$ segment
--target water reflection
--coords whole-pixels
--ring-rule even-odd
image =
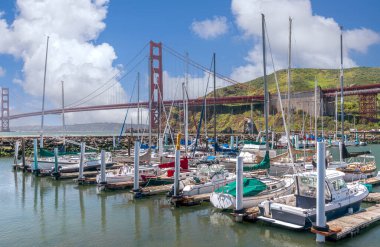
[[[138,242],[136,243],[139,243],[141,239],[141,223],[140,206],[135,200],[133,205],[134,207],[134,216],[135,234],[135,238]]]
[[[106,214],[106,197],[104,196],[100,196],[101,204],[101,221],[102,231],[105,232],[106,230],[107,219]]]
[[[85,224],[85,208],[83,195],[84,191],[83,189],[79,189],[79,203],[80,209],[81,219],[81,223],[83,227]]]
[[[21,201],[22,207],[24,210],[25,206],[25,196],[26,192],[25,194],[26,184],[26,173],[22,173],[22,184]]]

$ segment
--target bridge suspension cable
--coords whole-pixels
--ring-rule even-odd
[[[100,86],[90,93],[84,97],[65,106],[65,108],[70,107],[74,107],[82,105],[100,95],[112,87],[120,81],[118,80],[120,80],[124,78],[129,74],[139,65],[140,65],[143,60],[147,58],[146,57],[145,55],[132,69],[122,75],[124,71],[119,71],[108,80]],[[148,41],[139,51],[134,57],[127,62],[126,67],[128,66],[138,58],[144,51],[147,47],[148,47],[149,43]],[[90,97],[100,90],[107,86],[110,82],[114,82],[109,86],[103,90],[99,93],[92,97]],[[113,81],[116,79],[116,82]]]
[[[163,45],[163,49],[165,50],[172,55],[194,67],[203,71],[209,74],[213,74],[213,71],[210,70],[206,67],[189,58],[188,56],[184,55],[172,48],[164,44]],[[237,81],[221,74],[220,73],[216,73],[216,75],[218,78],[223,80],[233,85],[237,85],[247,87],[247,85],[243,83]]]
[[[71,105],[71,107],[77,107],[86,103],[90,101],[99,96],[114,86],[118,83],[120,82],[118,81],[116,81],[110,85],[106,88],[95,95],[94,95],[91,97],[86,99],[86,100],[75,105]],[[121,77],[118,79],[120,80],[124,78],[135,70],[141,63],[147,59],[147,56],[144,56],[135,66]]]

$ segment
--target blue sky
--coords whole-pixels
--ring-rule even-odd
[[[379,1],[371,0],[361,2],[352,0],[329,1],[327,0],[311,1],[312,15],[306,16],[301,13],[304,4],[311,4],[306,0],[287,1],[283,0],[268,4],[259,0],[245,1],[252,2],[252,8],[263,2],[262,10],[243,11],[246,3],[242,0],[227,1],[215,0],[190,1],[166,0],[161,1],[145,0],[112,0],[107,3],[99,3],[97,11],[92,10],[97,15],[104,15],[91,22],[91,18],[85,20],[89,24],[78,31],[78,38],[81,44],[86,43],[93,45],[94,50],[106,42],[112,49],[117,59],[112,59],[112,51],[104,47],[102,51],[109,54],[107,61],[111,61],[112,65],[104,67],[108,72],[98,78],[97,83],[90,85],[76,96],[78,81],[68,86],[69,94],[73,96],[72,101],[79,99],[99,86],[117,70],[128,71],[126,64],[149,40],[159,41],[181,53],[189,52],[190,58],[209,68],[212,53],[216,51],[218,72],[240,81],[251,79],[260,75],[260,66],[258,47],[260,47],[258,28],[260,24],[258,20],[260,11],[265,12],[275,55],[278,68],[284,67],[284,58],[288,41],[278,34],[287,24],[286,13],[281,20],[276,19],[281,10],[289,8],[295,16],[293,22],[296,27],[304,25],[303,21],[322,25],[315,16],[323,17],[323,23],[330,22],[344,26],[346,30],[354,30],[348,38],[351,45],[347,49],[347,65],[380,67],[380,46],[378,38],[380,31]],[[11,104],[14,112],[24,112],[30,109],[37,110],[40,106],[41,90],[30,90],[41,86],[41,82],[34,84],[37,80],[41,81],[41,75],[35,75],[30,66],[25,65],[26,58],[42,57],[46,38],[42,35],[33,41],[33,45],[40,43],[39,50],[27,50],[26,56],[20,51],[16,52],[10,51],[0,41],[0,67],[6,72],[0,78],[0,85],[11,88]],[[320,46],[311,56],[318,56],[320,51],[322,59],[318,62],[311,62],[301,55],[317,45],[304,40],[305,33],[294,33],[295,45],[294,67],[305,67],[338,68],[334,57],[325,58],[330,52],[323,52],[326,47]],[[1,18],[10,25],[21,13],[38,9],[39,7],[34,0],[20,0],[25,6],[20,8],[15,1],[0,1]],[[224,17],[227,29],[213,38],[203,38],[192,29],[192,23],[213,20],[216,17]],[[183,76],[184,70],[183,62],[164,52],[164,68],[170,77]],[[121,88],[109,93],[109,97],[114,97],[115,91],[126,91],[123,97],[128,98],[137,72],[146,73],[147,64],[144,62],[132,73],[120,82]],[[94,28],[94,35],[81,41],[86,28],[91,29],[91,23],[104,23],[106,28]],[[58,107],[57,93],[47,96],[48,107]],[[64,42],[77,37],[71,37],[66,30],[56,31],[60,37],[67,36]],[[51,49],[51,63],[55,63],[62,57],[54,57],[54,48]],[[202,72],[190,69],[194,77],[203,78]],[[329,47],[328,35],[321,33],[322,41],[326,38],[325,46]],[[74,78],[87,78],[83,75],[66,76],[75,82]],[[55,0],[64,7],[68,7],[65,1]],[[51,70],[48,78],[59,80],[51,74],[55,73]],[[45,8],[54,12],[53,5]],[[44,59],[39,59],[42,65],[34,70],[41,69]],[[256,16],[251,22],[247,21],[252,15]],[[32,45],[19,44],[29,49]],[[330,25],[331,29],[326,28],[327,31],[336,30]],[[319,36],[319,28],[314,34]],[[363,28],[368,31],[356,31]],[[67,12],[68,19],[72,13]],[[123,65],[122,69],[116,65]],[[11,33],[13,28],[8,27]],[[101,11],[106,10],[106,15]]]

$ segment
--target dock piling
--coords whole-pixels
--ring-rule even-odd
[[[137,193],[136,195],[135,193],[135,198],[137,194],[138,191],[139,193],[139,157],[140,143],[139,141],[135,141],[134,150],[134,181],[133,192]]]
[[[242,200],[243,196],[243,157],[237,157],[236,164],[236,198],[234,216],[235,214],[235,220],[238,222],[242,222],[243,218],[243,204]]]
[[[15,146],[14,161],[14,169],[17,170],[18,165],[18,161],[19,145],[19,141],[17,141],[15,142]]]
[[[21,147],[22,151],[22,168],[25,173],[26,169],[26,163],[25,154],[26,156],[25,151],[25,140],[23,137],[22,139]]]
[[[81,142],[80,147],[80,157],[79,172],[78,181],[80,181],[84,179],[85,179],[84,174],[83,176],[84,166],[84,162],[85,146],[85,142]]]
[[[175,162],[174,183],[174,197],[178,197],[179,195],[179,184],[180,162],[180,150],[176,150],[175,153]]]
[[[54,148],[54,173],[53,171],[52,175],[56,180],[59,178],[58,165],[58,148]]]
[[[317,209],[316,207],[317,212],[316,225],[316,230],[326,232],[324,231],[328,231],[326,224],[325,207],[325,195],[324,197],[325,191],[325,143],[323,142],[317,142]],[[325,242],[325,236],[317,233],[316,240],[316,242],[321,243]]]
[[[33,140],[34,152],[34,167],[33,172],[35,175],[39,175],[40,171],[38,167],[38,148],[37,139],[35,139]]]
[[[106,169],[105,158],[105,151],[103,150],[101,150],[101,179],[100,184],[106,184],[106,171],[105,167]]]
[[[295,142],[295,149],[299,149],[299,136],[297,135],[294,136]]]

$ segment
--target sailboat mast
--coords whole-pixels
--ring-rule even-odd
[[[335,97],[335,129],[336,137],[334,138],[337,138],[338,134],[338,92],[336,92]]]
[[[213,74],[214,90],[214,140],[215,144],[214,153],[216,155],[216,123],[216,56],[214,52],[213,57],[213,69],[214,67]]]
[[[185,105],[185,141],[185,153],[187,157],[188,141],[188,99],[187,95],[188,83],[188,64],[189,56],[187,52],[186,54],[186,68],[185,83],[184,87]]]
[[[263,13],[262,15],[262,36],[263,56],[263,66],[264,78],[263,76],[264,82],[264,106],[265,126],[266,145],[266,149],[267,153],[269,150],[269,144],[268,135],[269,137],[268,130],[268,92],[267,83],[266,64],[266,46],[265,37],[266,39],[265,32],[265,17]]]
[[[64,81],[61,81],[62,99],[62,125],[64,134],[63,135],[64,139],[63,141],[63,145],[65,145],[65,137],[66,133],[65,116],[64,95]]]
[[[149,127],[148,125],[149,131],[148,129],[149,135],[149,148],[151,148],[152,144],[152,121],[151,117],[152,103],[152,94],[151,96],[152,89],[150,83],[149,84],[149,110],[148,114],[149,118]],[[151,69],[153,65],[153,59],[154,58],[150,57],[149,65],[150,67],[148,68],[149,74],[150,72],[149,78],[151,78]]]
[[[340,71],[340,75],[341,99],[341,129],[342,139],[342,143],[344,143],[344,100],[343,89],[344,85],[343,68],[343,28],[341,25],[340,42],[340,52],[341,60]]]
[[[315,109],[314,115],[315,113],[314,118],[315,128],[314,132],[315,130],[315,145],[316,145],[318,133],[317,127],[317,123],[318,119],[317,116],[318,112],[316,111],[318,111],[317,104],[317,81],[315,77],[315,92],[314,101],[315,99],[314,106],[314,111]]]
[[[290,118],[291,109],[290,111],[291,106],[290,93],[291,75],[291,43],[292,25],[292,19],[293,18],[289,17],[289,44],[288,53],[289,51],[288,58],[288,69],[287,76],[288,100],[288,105],[287,110],[288,114],[288,126],[290,126],[291,116]]]
[[[139,103],[140,99],[139,101],[140,91],[140,74],[138,71],[137,76],[137,105],[138,109],[137,114],[137,137],[138,141],[140,137],[140,105]]]
[[[44,73],[43,90],[42,107],[41,124],[41,133],[40,148],[43,148],[43,138],[44,120],[44,116],[45,98],[45,94],[46,78],[47,66],[48,52],[49,40],[49,36],[47,36],[47,43],[46,47],[45,64]]]

